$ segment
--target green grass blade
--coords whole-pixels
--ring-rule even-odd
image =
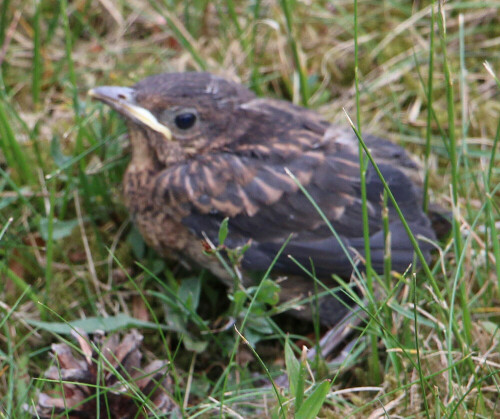
[[[290,0],[279,0],[284,14],[288,36],[288,40],[292,53],[297,73],[298,71],[301,96],[301,102],[304,106],[308,106],[309,96],[309,91],[306,71],[302,64],[299,51],[299,47],[297,43],[297,37],[294,33],[292,15],[293,17],[293,2]]]
[[[26,154],[22,149],[15,135],[14,130],[10,124],[9,120],[3,99],[0,99],[0,146],[4,153],[8,165],[16,170],[17,176],[25,183],[29,185],[34,185],[36,182],[36,178],[33,172],[32,167],[27,158]]]
[[[264,370],[267,376],[270,381],[280,408],[281,417],[285,418],[285,410],[284,410],[282,398],[278,389],[275,384],[271,374],[268,368],[261,358],[257,352],[242,334],[235,326],[235,330],[239,338],[242,342],[246,344],[258,361],[261,366]],[[222,415],[223,400],[221,400],[220,405],[221,411]]]
[[[435,5],[433,0],[431,4],[430,35],[429,33],[429,48],[428,65],[429,71],[427,81],[427,88],[426,92],[427,106],[426,129],[424,160],[424,171],[423,194],[423,211],[427,212],[429,201],[429,161],[431,150],[431,138],[432,130],[431,125],[433,117],[433,95],[434,67],[435,45]]]

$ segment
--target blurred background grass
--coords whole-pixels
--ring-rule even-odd
[[[382,376],[374,376],[368,360],[374,349],[363,337],[352,344],[342,362],[314,362],[315,383],[309,375],[303,377],[306,394],[311,394],[324,377],[332,379],[332,385],[320,416],[378,417],[387,414],[409,416],[493,417],[499,410],[499,344],[500,210],[498,141],[500,134],[499,82],[500,66],[500,3],[483,1],[451,2],[358,1],[356,14],[353,1],[165,1],[113,0],[39,1],[3,0],[0,8],[0,413],[5,417],[24,417],[23,404],[32,405],[38,390],[51,385],[39,379],[50,362],[50,344],[64,338],[64,322],[85,318],[84,327],[117,329],[120,325],[98,322],[101,317],[113,320],[124,314],[127,326],[138,326],[133,319],[140,319],[146,355],[170,360],[176,383],[173,392],[185,416],[222,414],[243,417],[276,415],[277,396],[266,386],[263,366],[246,346],[238,344],[232,324],[248,311],[248,296],[236,304],[209,274],[162,260],[146,246],[130,222],[121,197],[121,179],[128,160],[127,134],[122,120],[86,97],[87,90],[97,85],[130,85],[149,75],[163,72],[205,70],[242,82],[261,95],[283,98],[313,108],[334,123],[347,124],[343,108],[355,121],[357,99],[362,130],[388,138],[409,149],[424,166],[431,200],[455,211],[455,238],[441,244],[433,271],[443,300],[437,298],[424,274],[394,282],[397,292],[377,318],[378,326],[364,329],[377,338],[377,360]],[[283,331],[268,321],[271,314],[280,310],[263,297],[252,309],[253,322],[243,332],[272,374],[279,374],[285,363]],[[284,386],[281,400],[290,416],[294,410],[295,395]],[[314,335],[291,339],[313,347]],[[359,90],[354,86],[357,44]],[[170,329],[160,333],[160,324]]]

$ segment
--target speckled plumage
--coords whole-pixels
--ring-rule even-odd
[[[225,244],[230,247],[240,246],[251,240],[251,246],[243,258],[242,267],[246,270],[265,271],[285,241],[293,235],[283,255],[275,265],[274,273],[290,277],[282,285],[287,298],[302,292],[305,296],[314,287],[288,255],[309,267],[312,258],[317,275],[331,284],[331,273],[348,278],[352,271],[352,266],[328,227],[284,169],[289,169],[314,198],[353,255],[364,253],[357,138],[350,129],[331,125],[316,113],[284,101],[258,98],[243,86],[206,73],[172,73],[148,77],[131,88],[102,87],[92,90],[92,96],[110,105],[127,119],[132,147],[132,158],[124,179],[124,193],[127,205],[146,242],[165,256],[183,258],[208,268],[228,284],[232,281],[216,259],[203,254],[201,240],[204,234],[216,244],[220,223],[229,216],[229,233]],[[414,181],[418,176],[417,167],[401,147],[371,135],[364,135],[365,140],[390,187],[414,234],[433,240],[435,236],[428,218],[421,210],[421,191]],[[376,272],[383,272],[385,242],[382,227],[382,200],[383,186],[373,168],[369,167],[367,173],[367,189],[372,263]],[[392,265],[394,270],[403,271],[413,262],[414,250],[394,209],[389,205]],[[322,302],[321,320],[326,324],[335,323],[334,302]],[[196,116],[195,124],[188,129],[176,127],[179,117],[190,123],[189,113]],[[430,257],[430,245],[421,240],[421,247],[426,257]]]

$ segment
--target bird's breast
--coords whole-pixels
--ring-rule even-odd
[[[177,254],[196,238],[180,222],[173,209],[167,206],[160,208],[155,204],[155,199],[154,195],[156,192],[154,185],[155,173],[148,170],[135,170],[130,166],[124,177],[123,186],[125,202],[134,222],[148,245],[154,248],[160,253],[165,256],[172,256]]]
[[[189,263],[193,262],[210,270],[228,286],[232,284],[232,278],[225,270],[215,256],[212,257],[204,253],[204,246],[201,239],[194,234],[183,224],[181,219],[182,215],[173,204],[169,205],[167,201],[165,206],[160,207],[154,204],[157,200],[154,195],[160,192],[154,187],[156,176],[154,172],[146,170],[135,171],[131,166],[124,176],[124,193],[125,203],[132,216],[134,222],[148,245],[152,247],[164,257],[183,260]]]

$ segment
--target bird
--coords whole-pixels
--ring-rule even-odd
[[[240,262],[243,285],[247,286],[255,280],[255,273],[264,272],[272,265],[272,277],[280,279],[280,299],[285,302],[300,296],[306,297],[314,291],[314,281],[304,270],[310,270],[329,287],[338,286],[337,278],[349,279],[354,272],[364,270],[365,250],[362,191],[358,137],[351,127],[331,124],[317,112],[280,99],[259,97],[243,85],[208,72],[181,72],[149,76],[132,86],[100,86],[89,90],[90,97],[111,107],[126,120],[131,144],[131,158],[123,178],[123,193],[126,206],[146,243],[166,258],[182,260],[209,270],[229,287],[234,285],[234,277],[206,248],[207,241],[218,247],[221,224],[227,219],[226,249],[245,249]],[[364,134],[363,139],[394,197],[427,263],[436,237],[429,217],[422,209],[423,192],[419,182],[420,168],[402,147],[374,135]],[[371,162],[365,172],[367,222],[372,271],[383,274],[385,257],[389,251],[392,271],[405,272],[415,262],[415,249],[395,208],[390,201],[385,205],[383,199],[384,185]],[[321,325],[334,325],[345,311],[345,297],[335,298],[328,296],[320,300],[319,315]],[[310,318],[311,308],[294,310],[297,317]],[[388,235],[384,230],[384,208],[387,215]],[[315,210],[314,201],[321,211]]]

